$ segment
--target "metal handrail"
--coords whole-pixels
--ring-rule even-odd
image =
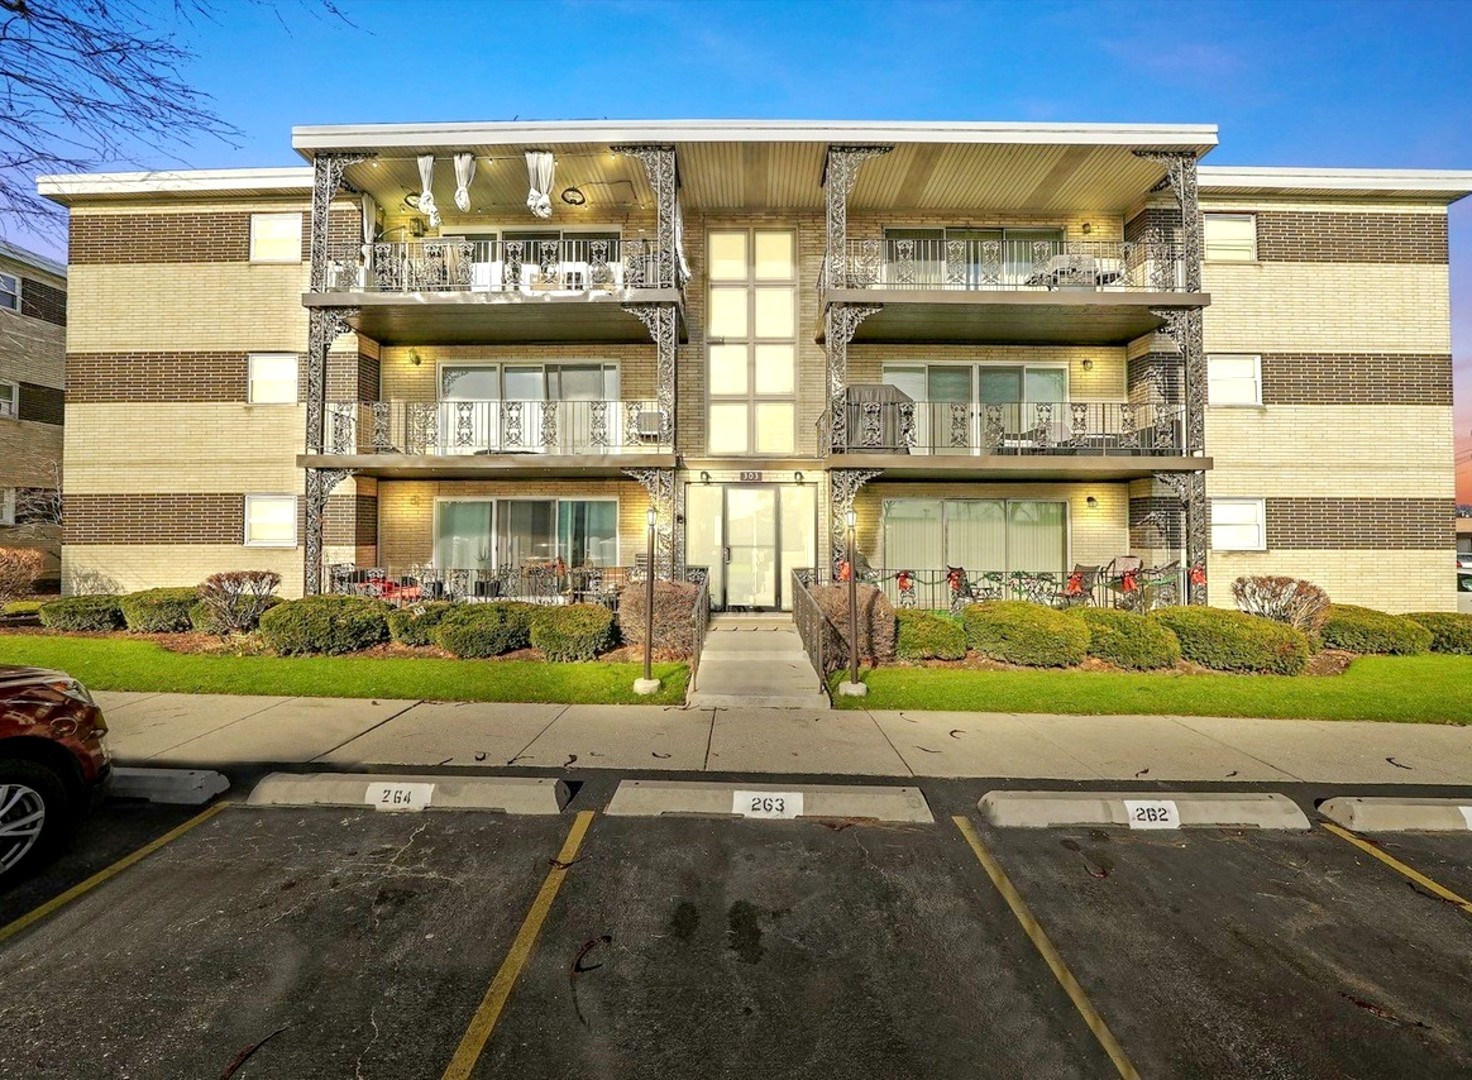
[[[400,293],[457,291],[509,293],[573,292],[577,293],[675,287],[676,260],[650,239],[483,240],[449,237],[403,241],[332,245],[329,251],[327,290]]]
[[[368,567],[340,564],[328,567],[328,589],[335,593],[367,596],[403,606],[438,600],[465,601],[512,600],[547,604],[598,603],[617,611],[620,592],[629,581],[642,580],[642,571],[632,567],[596,566],[568,567],[561,559],[509,568],[441,568],[419,564],[403,568]]]
[[[821,283],[827,288],[905,290],[960,290],[964,291],[1089,289],[1096,290],[1185,291],[1183,247],[1154,237],[1133,241],[914,239],[866,238],[846,240],[841,267],[825,265]]]
[[[1136,456],[1144,454],[1183,455],[1185,406],[1155,402],[1093,401],[1002,403],[849,400],[832,402],[818,420],[818,444],[836,453],[867,452],[919,455],[1059,455]],[[846,409],[845,424],[835,424],[835,411]]]
[[[692,615],[693,624],[692,649],[690,660],[690,691],[698,690],[698,679],[699,667],[710,619],[710,600],[708,575],[701,574],[698,581],[698,590]]]
[[[498,400],[490,401],[392,401],[327,403],[323,452],[334,454],[468,455],[506,453],[565,454],[622,454],[669,452],[673,444],[673,415],[656,400],[606,401]]]
[[[810,569],[794,569],[791,574],[792,611],[795,624],[809,660],[817,674],[820,692],[828,693],[827,677],[842,665],[844,633],[822,610],[809,588],[817,579],[817,571]]]

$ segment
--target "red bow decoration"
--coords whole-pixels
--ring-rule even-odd
[[[1083,573],[1076,571],[1069,574],[1065,587],[1065,595],[1070,596],[1075,596],[1080,595],[1083,591]]]
[[[1139,570],[1130,570],[1123,573],[1121,579],[1121,590],[1126,593],[1131,593],[1139,590],[1138,578]]]
[[[959,592],[961,587],[961,582],[963,570],[959,568],[948,568],[947,577],[947,582],[952,592]]]
[[[1206,572],[1203,564],[1198,563],[1192,566],[1189,573],[1189,581],[1191,585],[1202,585],[1206,583]]]
[[[897,586],[900,592],[910,592],[913,588],[913,575],[909,572],[902,571],[898,573],[896,578]]]
[[[846,561],[840,561],[838,579],[841,582],[846,582],[850,580],[852,573],[850,563]]]

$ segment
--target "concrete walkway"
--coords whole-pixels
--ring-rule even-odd
[[[1112,780],[1472,785],[1472,727],[1356,722],[1141,716],[1096,716],[750,708],[715,709],[427,702],[98,692],[111,730],[110,744],[120,764],[212,766],[315,762],[329,767],[396,766],[584,768],[847,775]]]
[[[747,616],[719,614],[713,618],[701,656],[698,674],[698,689],[686,697],[690,708],[734,708],[829,709],[829,702],[789,615]]]

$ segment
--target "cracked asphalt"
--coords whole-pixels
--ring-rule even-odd
[[[994,830],[978,823],[974,801],[994,784],[956,781],[922,785],[937,823],[911,826],[601,815],[618,777],[587,779],[563,815],[537,818],[467,812],[377,813],[367,810],[231,807],[0,945],[0,1075],[9,1078],[438,1078],[444,1073],[554,868],[576,811],[596,812],[469,1076],[525,1078],[1118,1076],[1121,1072],[964,839],[952,815],[967,816],[1140,1076],[1294,1077],[1472,1075],[1472,917],[1322,828],[1298,834],[1209,829],[1149,834],[1104,829]],[[0,925],[189,816],[192,811],[109,803],[63,859],[0,897]],[[1385,838],[1383,849],[1464,896],[1472,894],[1472,834]],[[1327,793],[1278,787],[1306,807]]]

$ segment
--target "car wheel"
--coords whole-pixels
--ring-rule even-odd
[[[66,791],[61,779],[56,773],[42,765],[27,761],[0,761],[0,879],[10,878],[46,856],[64,834],[68,815]]]

